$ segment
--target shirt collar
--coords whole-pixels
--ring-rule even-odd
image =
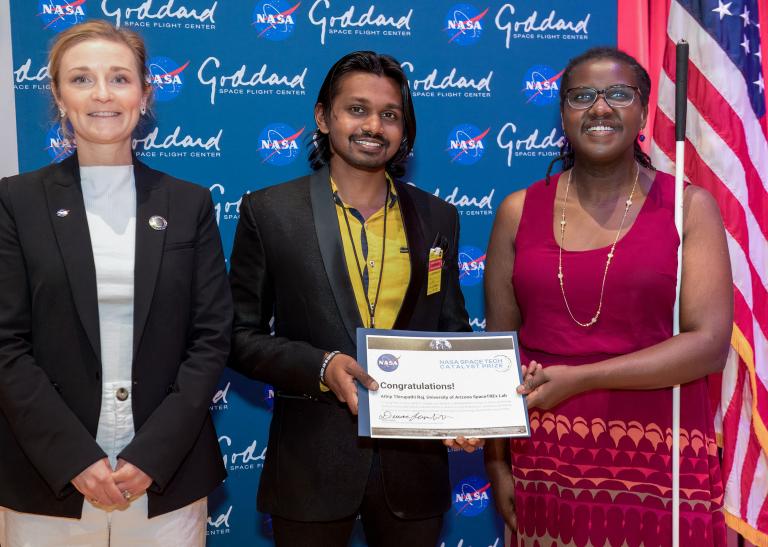
[[[389,185],[389,192],[390,194],[389,205],[390,210],[394,206],[398,198],[395,184],[389,173],[385,173],[386,178]],[[351,207],[344,203],[338,194],[338,189],[335,182],[331,176],[329,176],[330,183],[334,202],[338,205],[349,208]]]

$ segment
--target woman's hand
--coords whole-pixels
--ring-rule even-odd
[[[500,474],[496,477],[491,479],[493,499],[494,499],[496,510],[513,533],[517,530],[517,523],[514,499],[514,482],[510,471],[506,469],[506,472]]]
[[[126,500],[115,482],[112,469],[107,458],[103,458],[88,467],[75,477],[71,482],[75,488],[89,500],[90,502],[105,506],[116,506],[121,507],[126,505]]]
[[[520,386],[517,387],[517,392],[520,394],[526,395],[532,391],[534,387],[533,382],[534,378],[541,373],[542,365],[535,361],[530,361],[528,365],[521,365],[522,376],[523,378]]]
[[[123,459],[119,459],[116,470],[112,476],[118,489],[121,493],[121,497],[127,500],[138,497],[144,493],[154,480],[137,467]]]
[[[491,483],[491,490],[496,509],[508,527],[514,532],[517,528],[514,498],[514,483],[509,460],[509,439],[496,438],[488,440],[485,450],[485,466],[487,475]]]
[[[486,440],[479,438],[470,438],[468,439],[462,436],[460,436],[453,439],[444,439],[443,444],[450,448],[455,448],[463,450],[464,452],[471,453],[484,446]]]
[[[527,396],[527,408],[539,408],[545,410],[549,410],[569,398],[583,391],[581,377],[577,367],[562,365],[553,365],[545,368],[535,361],[531,361],[527,367],[523,365],[523,383],[517,388],[517,392]]]

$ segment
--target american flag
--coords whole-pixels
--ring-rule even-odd
[[[683,38],[690,44],[687,124],[684,168],[687,179],[711,192],[719,204],[726,228],[734,279],[735,311],[731,351],[717,394],[716,427],[723,450],[722,470],[725,489],[724,504],[727,524],[756,545],[768,545],[768,334],[768,154],[765,85],[762,68],[757,0],[673,0],[670,4],[665,54],[659,81],[658,101],[651,154],[656,166],[663,171],[674,173],[674,110],[675,44]]]

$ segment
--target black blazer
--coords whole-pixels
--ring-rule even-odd
[[[362,325],[345,261],[327,168],[305,177],[244,196],[231,259],[230,275],[235,305],[233,351],[230,366],[252,378],[272,384],[277,389],[267,453],[259,489],[258,506],[261,511],[296,520],[325,521],[347,517],[359,508],[370,469],[374,444],[378,445],[387,500],[394,513],[406,518],[425,518],[443,513],[450,505],[447,451],[439,441],[382,440],[376,443],[357,436],[356,418],[329,392],[320,392],[319,372],[325,351],[337,350],[356,357],[356,328]],[[415,187],[396,184],[410,252],[412,276],[394,328],[431,331],[470,331],[458,278],[457,246],[459,235],[458,213],[453,206]],[[435,241],[446,251],[440,293],[426,296],[428,254]],[[274,336],[270,335],[270,319],[274,316]]]
[[[0,181],[0,480],[0,505],[17,511],[80,518],[84,497],[69,483],[78,473],[105,455],[95,441],[101,402],[100,340],[95,268],[80,182],[76,155],[59,164]],[[228,354],[231,330],[231,297],[226,278],[224,258],[209,191],[199,186],[181,181],[136,162],[134,168],[137,194],[132,407],[136,436],[120,455],[155,479],[148,492],[149,517],[169,512],[207,495],[225,478],[217,437],[207,408]],[[157,214],[168,220],[166,230],[153,230],[147,220]],[[56,214],[62,209],[70,211],[65,217]]]

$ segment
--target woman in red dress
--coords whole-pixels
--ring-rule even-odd
[[[705,190],[692,185],[685,188],[680,335],[672,336],[679,239],[674,224],[674,178],[655,170],[637,142],[647,118],[650,78],[635,59],[613,48],[595,48],[571,60],[563,75],[560,92],[562,122],[567,141],[562,152],[563,172],[508,196],[499,209],[488,250],[485,292],[488,331],[517,330],[526,378],[519,391],[528,395],[532,437],[510,443],[500,439],[486,446],[486,464],[497,506],[508,525],[517,531],[516,545],[635,545],[654,546],[671,544],[671,386],[681,384],[681,460],[680,545],[725,545],[721,481],[705,376],[723,369],[729,345],[732,320],[732,282],[725,234],[716,203]]]

